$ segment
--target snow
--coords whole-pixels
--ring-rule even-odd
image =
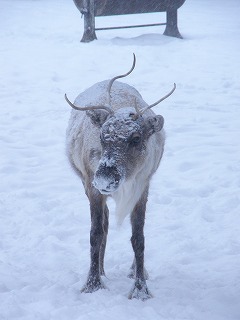
[[[122,111],[122,109],[116,112],[113,117],[107,120],[104,124],[101,131],[104,138],[104,140],[118,143],[117,142],[122,140],[126,141],[131,135],[132,134],[136,132],[141,132],[143,131],[140,125],[140,123],[135,120],[132,119],[132,116],[136,116],[136,110],[133,114],[134,110],[129,108],[123,109]]]
[[[197,0],[187,1],[179,11],[179,28],[184,40],[162,36],[163,28],[138,29],[97,32],[99,40],[88,44],[79,43],[84,25],[72,1],[58,0],[0,0],[1,31],[0,64],[1,106],[0,139],[1,154],[0,184],[0,319],[49,320],[121,319],[240,320],[239,294],[240,284],[239,266],[240,258],[239,218],[240,204],[239,92],[240,88],[239,29],[239,16],[240,4],[238,0],[220,1]],[[79,178],[72,172],[65,155],[65,136],[70,110],[64,99],[65,91],[73,98],[94,83],[128,71],[131,65],[133,51],[137,58],[136,70],[124,81],[136,88],[147,102],[152,103],[168,92],[175,81],[178,87],[172,96],[153,109],[164,116],[167,136],[166,150],[160,168],[153,179],[148,203],[145,232],[146,240],[146,267],[149,273],[148,286],[154,298],[144,302],[126,299],[133,282],[126,277],[132,261],[132,252],[130,241],[131,228],[128,219],[118,229],[112,209],[105,267],[107,276],[104,281],[108,288],[92,294],[80,294],[80,289],[86,280],[89,264],[89,205]],[[125,24],[130,19],[131,23],[143,23],[143,16],[98,17],[97,25]],[[158,14],[146,15],[146,23],[158,18]]]

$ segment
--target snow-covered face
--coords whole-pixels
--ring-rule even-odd
[[[92,117],[93,122],[100,128],[100,137],[102,149],[101,159],[100,159],[99,164],[94,176],[93,185],[103,194],[110,194],[116,191],[120,187],[122,183],[128,179],[141,168],[141,164],[144,162],[147,142],[150,135],[157,131],[160,131],[163,125],[163,117],[159,116],[144,118],[142,116],[138,116],[128,108],[125,110],[122,109],[109,118],[108,116],[104,119],[103,114]]]
[[[94,185],[102,194],[109,194],[115,192],[125,180],[129,178],[137,168],[139,164],[143,161],[146,148],[145,142],[146,138],[144,121],[142,117],[136,117],[136,115],[128,112],[127,114],[117,114],[113,116],[104,123],[101,129],[100,137],[102,148],[102,154],[99,165],[94,177]]]

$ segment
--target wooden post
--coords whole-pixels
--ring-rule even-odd
[[[166,12],[167,18],[167,22],[165,30],[163,34],[167,36],[170,36],[180,38],[182,39],[183,38],[180,33],[178,29],[177,22],[177,9],[173,10],[169,10]]]
[[[85,0],[84,3],[85,4],[84,9],[83,16],[84,14],[84,29],[83,38],[82,36],[81,42],[89,42],[94,40],[97,39],[95,31],[95,24],[94,5],[94,1],[96,0]]]

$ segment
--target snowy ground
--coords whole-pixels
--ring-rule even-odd
[[[1,91],[0,120],[0,220],[0,319],[45,320],[145,319],[194,320],[240,320],[239,294],[240,286],[240,144],[240,111],[239,107],[240,87],[240,40],[239,27],[240,1],[197,0],[187,1],[179,12],[179,28],[185,40],[162,37],[163,28],[139,29],[99,32],[99,40],[88,44],[80,44],[83,22],[71,0],[0,0],[0,85]],[[81,183],[71,170],[64,154],[65,133],[70,111],[63,98],[65,91],[72,100],[77,94],[95,82],[110,78],[129,69],[134,51],[137,57],[137,68],[125,81],[138,89],[148,103],[152,103],[171,89],[174,81],[178,86],[173,96],[154,109],[165,117],[167,137],[166,151],[160,169],[153,179],[149,199],[145,232],[146,238],[146,263],[150,276],[148,285],[155,297],[145,302],[126,299],[133,281],[126,277],[132,258],[129,218],[119,230],[112,211],[106,257],[107,285],[109,289],[92,294],[79,294],[80,289],[86,280],[89,264],[89,219],[88,204]],[[143,16],[99,18],[98,25],[118,24],[128,22],[143,23]],[[158,15],[145,16],[146,22],[158,19]]]

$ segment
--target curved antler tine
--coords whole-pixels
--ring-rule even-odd
[[[79,107],[73,104],[68,98],[66,94],[65,95],[65,99],[67,102],[73,109],[81,111],[92,110],[102,109],[107,111],[108,112],[110,113],[108,114],[112,114],[115,112],[112,109],[106,106],[93,106]]]
[[[174,92],[176,88],[176,84],[174,82],[174,86],[172,90],[166,95],[154,103],[152,104],[140,111],[141,115],[146,111],[151,108],[155,106],[167,98]]]
[[[141,116],[139,115],[141,115],[141,110],[138,108],[137,103],[137,99],[135,96],[134,103],[134,107],[136,111],[137,115]]]
[[[126,73],[122,75],[117,76],[111,79],[108,85],[108,89],[107,92],[108,90],[109,100],[109,106],[110,104],[110,97],[111,99],[110,94],[111,88],[113,84],[114,81],[120,78],[126,77],[127,76],[134,70],[136,63],[136,57],[134,53],[133,54],[133,63],[131,69]]]

